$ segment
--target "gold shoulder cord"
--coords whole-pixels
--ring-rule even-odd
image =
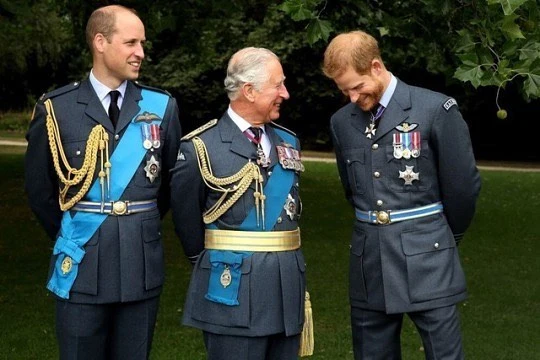
[[[60,189],[59,200],[60,207],[62,211],[68,210],[76,204],[89,190],[92,182],[95,171],[98,151],[100,151],[101,163],[101,168],[99,174],[102,196],[102,202],[104,201],[105,187],[104,177],[106,177],[109,184],[110,171],[111,163],[109,162],[108,141],[108,135],[105,129],[100,125],[95,126],[90,133],[87,141],[83,163],[80,169],[75,169],[70,166],[67,160],[62,144],[58,125],[51,100],[47,99],[44,104],[47,112],[46,122],[49,144],[55,169],[58,176],[64,187]],[[70,187],[82,183],[83,183],[78,193],[66,202],[67,193]],[[60,164],[59,153],[62,160],[62,163],[67,172],[65,177]]]
[[[265,198],[262,185],[263,179],[258,165],[250,161],[235,174],[231,176],[223,178],[218,178],[213,175],[207,150],[203,141],[197,136],[192,139],[196,152],[200,171],[206,185],[213,190],[223,193],[219,200],[209,209],[203,215],[203,222],[207,224],[214,222],[222,215],[245,193],[252,181],[255,181],[255,191],[254,193],[257,219],[257,225],[258,227],[262,216],[262,227],[265,228],[264,211]],[[232,196],[226,200],[224,199],[232,192]]]

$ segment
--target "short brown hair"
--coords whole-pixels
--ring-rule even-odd
[[[93,53],[93,41],[96,34],[100,33],[110,42],[111,37],[116,30],[115,28],[116,12],[119,11],[128,11],[138,16],[135,10],[119,5],[110,5],[112,6],[107,6],[96,9],[91,15],[88,20],[85,34],[87,43],[92,53]]]
[[[362,31],[352,31],[350,32],[341,34],[336,36],[330,43],[325,51],[324,56],[323,72],[328,77],[332,79],[342,74],[348,67],[352,67],[358,74],[365,74],[369,72],[371,68],[372,59],[378,59],[382,61],[377,40],[372,36]]]

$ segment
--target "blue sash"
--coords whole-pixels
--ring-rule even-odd
[[[78,266],[81,262],[85,254],[83,247],[90,239],[108,215],[104,214],[85,212],[77,212],[72,216],[69,211],[65,211],[61,223],[60,233],[52,253],[58,256],[50,279],[47,285],[48,289],[61,298],[69,299],[69,293],[78,274]],[[156,114],[160,117],[152,122],[159,125],[165,113],[169,98],[167,95],[144,89],[141,91],[142,99],[139,103],[141,110],[133,119],[126,129],[118,145],[110,158],[111,166],[110,195],[109,201],[115,201],[120,199],[125,189],[133,177],[147,151],[142,145],[141,136],[141,127],[144,121],[138,122],[134,121],[140,113],[145,111]],[[86,195],[87,200],[101,202],[101,187],[97,178]],[[141,142],[140,146],[133,145]]]
[[[229,251],[217,250],[208,250],[211,267],[208,292],[205,296],[206,299],[216,302],[231,306],[239,304],[237,300],[241,276],[241,267],[243,259],[252,255],[252,252]],[[272,174],[264,188],[264,193],[266,197],[265,209],[266,227],[267,231],[271,231],[275,225],[289,194],[294,182],[294,171],[285,170],[282,166],[275,165]],[[261,227],[256,225],[256,208],[254,206],[239,227],[240,231],[264,231]],[[274,129],[283,140],[290,144],[296,144],[296,139],[287,132],[279,129]],[[230,272],[231,280],[230,285],[226,287],[221,285],[221,277],[226,268]],[[217,228],[216,224],[210,224],[207,228]]]

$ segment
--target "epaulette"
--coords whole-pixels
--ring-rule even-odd
[[[187,140],[189,140],[199,134],[214,126],[218,123],[218,119],[214,119],[194,130],[181,138],[182,141]]]
[[[457,103],[455,99],[451,98],[449,98],[444,102],[442,106],[448,112],[452,106],[456,105],[457,107]]]
[[[172,97],[172,95],[167,91],[163,89],[157,88],[142,84],[141,83],[137,81],[133,81],[134,83],[135,84],[140,87],[148,90],[157,92],[165,94],[170,97]]]
[[[296,137],[296,134],[292,131],[291,130],[280,125],[274,122],[270,122],[269,126],[270,125],[276,127],[289,133]]]
[[[80,86],[80,82],[74,82],[72,83],[64,86],[51,91],[52,92],[44,93],[39,99],[39,101],[43,101],[47,99],[55,97],[63,94],[76,89]]]

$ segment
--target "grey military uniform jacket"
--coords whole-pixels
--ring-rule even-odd
[[[466,298],[466,284],[456,244],[471,222],[481,182],[474,158],[468,129],[453,99],[425,89],[410,86],[399,81],[373,139],[368,139],[364,133],[370,121],[369,114],[364,112],[354,103],[348,104],[335,113],[331,120],[331,130],[337,158],[338,169],[347,199],[354,208],[364,211],[397,210],[414,208],[441,201],[445,212],[425,217],[382,225],[356,221],[351,241],[350,258],[350,301],[353,306],[393,313],[410,312],[451,305]],[[393,136],[405,122],[421,134],[421,152],[419,157],[407,159],[394,157]],[[398,175],[409,166],[420,177],[409,185]]]
[[[262,336],[284,332],[288,335],[301,333],[304,317],[305,264],[302,250],[275,252],[257,252],[243,261],[241,268],[242,273],[238,297],[239,305],[230,306],[210,301],[204,297],[208,291],[210,271],[209,253],[204,248],[205,225],[202,220],[202,213],[214,204],[221,194],[208,188],[202,179],[192,141],[184,141],[181,145],[177,163],[171,175],[171,208],[176,231],[181,240],[186,255],[192,260],[196,259],[184,309],[183,323],[212,333],[243,336]],[[215,126],[198,135],[205,142],[214,176],[221,178],[235,174],[249,161],[257,161],[256,149],[226,113]],[[253,183],[243,196],[224,214],[218,219],[216,224],[219,229],[236,230],[254,206]],[[263,177],[268,178],[279,163],[275,146],[284,143],[274,130],[274,124],[266,124],[266,131],[272,144],[271,163],[266,173],[263,169]],[[266,231],[288,231],[298,228],[298,214],[290,218],[283,209],[276,225]],[[300,201],[298,191],[298,174],[295,174],[295,181],[290,193],[298,205]]]
[[[169,208],[168,170],[174,165],[181,135],[176,100],[167,94],[169,98],[164,118],[160,126],[161,147],[148,151],[122,195],[121,200],[138,201],[158,199],[158,209],[124,216],[108,216],[84,247],[85,255],[79,267],[78,275],[71,290],[69,301],[80,303],[101,303],[133,301],[154,297],[161,292],[164,276],[164,262],[161,235],[161,218]],[[63,147],[70,165],[77,169],[81,167],[85,153],[86,142],[91,130],[100,123],[109,133],[109,147],[111,154],[121,139],[128,124],[141,110],[138,104],[141,99],[141,85],[128,81],[116,131],[88,79],[80,83],[74,83],[47,94],[37,103],[34,116],[27,133],[28,147],[25,159],[25,187],[31,208],[51,239],[55,239],[59,231],[62,215],[58,202],[59,180],[55,172],[48,142],[46,126],[46,112],[43,102],[51,98],[57,119]],[[152,155],[159,161],[161,168],[160,174],[152,183],[146,175],[144,168]],[[69,199],[78,191],[79,187],[70,188]],[[51,271],[56,258],[53,254],[51,261]],[[142,146],[142,141],[131,145]],[[99,172],[99,163],[95,175]],[[149,88],[153,91],[163,91]]]

